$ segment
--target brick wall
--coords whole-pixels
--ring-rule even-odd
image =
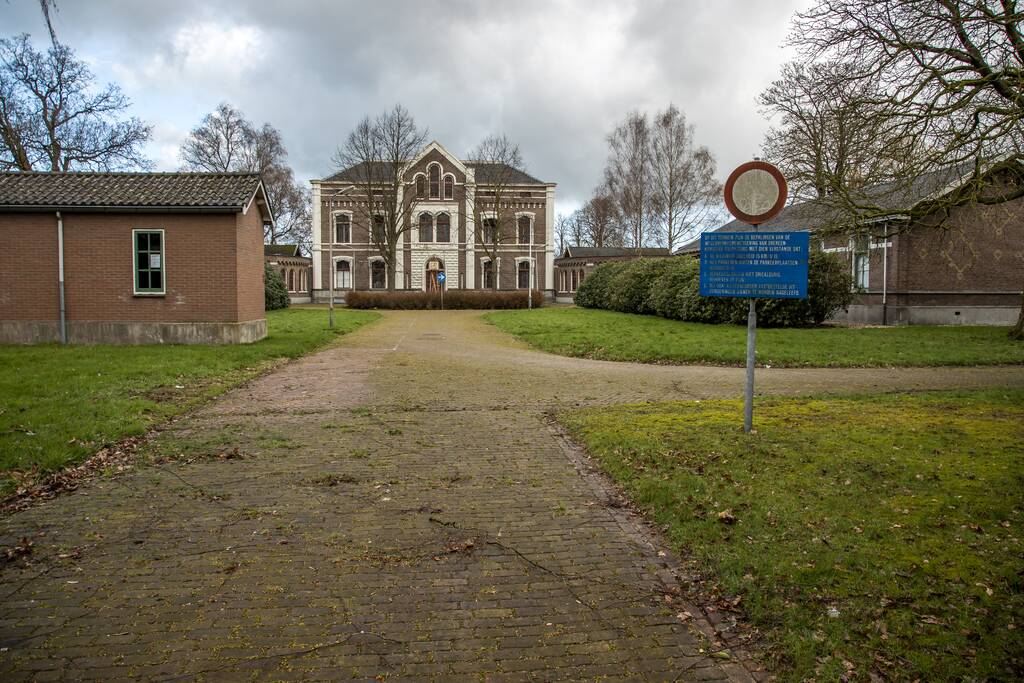
[[[263,318],[263,286],[262,221],[254,207],[244,221],[231,214],[164,214],[64,213],[66,303],[68,321],[153,322],[240,322]],[[58,319],[56,219],[53,213],[0,214],[0,239],[5,246],[0,252],[0,321],[53,321]],[[164,229],[165,292],[163,296],[134,296],[132,229]]]

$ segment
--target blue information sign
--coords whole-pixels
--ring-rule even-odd
[[[446,280],[446,276],[444,272],[442,271],[438,272],[436,277],[438,283],[442,283]]]
[[[809,233],[801,231],[771,232],[752,232],[709,232],[701,235],[700,268],[700,295],[711,297],[765,298],[807,298]]]

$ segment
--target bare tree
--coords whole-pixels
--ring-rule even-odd
[[[150,138],[151,128],[136,118],[120,118],[131,104],[114,83],[98,90],[93,87],[94,77],[84,62],[78,60],[71,48],[56,44],[43,53],[33,48],[26,33],[15,38],[0,40],[0,169],[25,171],[42,170],[64,172],[76,170],[115,170],[149,166],[140,148]]]
[[[557,243],[557,252],[556,257],[561,256],[564,252],[566,246],[571,239],[573,225],[573,214],[567,215],[559,213],[556,219],[555,236]]]
[[[195,171],[218,172],[255,171],[260,169],[251,165],[254,156],[252,152],[247,153],[246,148],[252,145],[255,137],[255,132],[252,125],[239,110],[225,102],[218,105],[214,111],[206,115],[197,127],[192,130],[179,151],[179,155],[183,168]]]
[[[651,127],[646,115],[638,112],[633,112],[608,135],[609,154],[605,175],[607,187],[616,205],[617,211],[627,230],[628,246],[640,252],[651,236],[656,208],[656,198],[652,189]]]
[[[907,175],[908,183],[932,169],[968,166],[971,170],[962,186],[973,190],[967,197],[962,191],[949,194],[945,202],[1001,203],[1024,196],[1024,178],[1005,185],[1005,191],[987,193],[993,160],[1004,169],[1018,168],[1024,154],[1024,40],[1022,33],[1024,13],[1013,0],[966,2],[951,0],[917,2],[910,0],[820,0],[815,6],[796,15],[790,42],[800,48],[806,61],[840,59],[853,66],[847,80],[875,80],[884,100],[892,104],[891,116],[923,141],[924,152]],[[870,192],[844,192],[830,202],[840,210],[845,226],[887,215],[892,209]],[[1024,294],[1020,314],[1011,336],[1024,338]],[[947,212],[930,205],[927,209],[940,215]],[[935,228],[947,229],[941,222]]]
[[[935,0],[929,3],[910,0],[821,0],[813,8],[797,14],[790,40],[808,60],[837,59],[856,66],[847,77],[875,81],[886,99],[895,105],[893,113],[927,139],[932,153],[926,161],[934,167],[979,158],[1022,153],[1024,103],[1024,41],[1021,30],[1024,14],[1014,0],[964,2],[960,0]]]
[[[840,61],[807,64],[789,63],[783,66],[781,77],[762,92],[758,99],[764,113],[777,119],[778,125],[769,130],[763,144],[763,157],[779,166],[785,175],[793,198],[799,200],[816,199],[904,177],[914,163],[918,145],[914,127],[908,129],[880,88],[876,77],[859,78],[858,68]]]
[[[519,147],[505,135],[491,135],[484,139],[469,155],[476,170],[477,178],[477,189],[472,208],[473,216],[473,235],[466,238],[473,240],[476,248],[489,258],[492,264],[497,264],[500,245],[518,242],[517,220],[513,211],[503,210],[516,195],[515,183],[519,174],[525,167]],[[498,279],[497,275],[491,279],[492,290],[497,288]]]
[[[414,197],[405,192],[404,173],[408,164],[426,143],[427,131],[418,127],[409,111],[399,104],[374,119],[364,118],[349,135],[344,144],[337,149],[333,159],[339,169],[347,169],[354,177],[355,195],[363,223],[386,268],[388,290],[394,290],[398,259],[398,246],[404,235],[411,227],[410,215]]]
[[[192,130],[179,151],[183,169],[210,172],[248,172],[259,173],[275,216],[275,223],[264,225],[264,241],[271,244],[291,242],[301,245],[308,252],[311,247],[311,214],[309,189],[295,180],[293,170],[287,165],[287,153],[279,131],[268,123],[258,128],[238,110],[227,103],[222,103]]]
[[[55,13],[57,10],[56,0],[39,0],[40,9],[42,14],[50,36],[52,45],[56,47],[58,42],[52,20],[51,13],[51,8]]]
[[[578,222],[583,236],[584,241],[597,248],[623,246],[625,229],[621,222],[616,201],[611,195],[607,187],[601,185],[585,205],[580,209]]]
[[[655,207],[661,223],[663,238],[670,252],[697,234],[722,192],[722,186],[715,177],[716,165],[714,158],[706,147],[697,147],[694,141],[694,127],[687,124],[685,115],[671,103],[666,110],[655,115],[651,135],[651,173]]]

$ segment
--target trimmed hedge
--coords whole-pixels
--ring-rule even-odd
[[[279,272],[269,265],[265,265],[265,310],[275,310],[288,308],[290,305],[290,298],[284,282]]]
[[[606,309],[630,313],[651,314],[687,322],[745,324],[748,300],[699,296],[699,261],[682,256],[663,259],[641,259],[600,264],[580,285],[574,302],[581,307]],[[808,298],[804,300],[790,299],[762,299],[758,301],[758,324],[767,327],[795,327],[821,324],[833,314],[850,303],[853,297],[851,276],[837,256],[813,250],[809,257]]]
[[[440,294],[435,292],[409,291],[382,292],[352,291],[346,295],[346,304],[349,308],[362,309],[435,310],[442,308]],[[526,291],[446,290],[444,297],[444,308],[449,310],[466,309],[522,309],[528,307]],[[543,294],[537,290],[532,290],[533,307],[538,308],[544,304]]]

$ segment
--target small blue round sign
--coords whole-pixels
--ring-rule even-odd
[[[443,283],[446,279],[446,274],[442,271],[437,273],[437,280],[439,283]]]

